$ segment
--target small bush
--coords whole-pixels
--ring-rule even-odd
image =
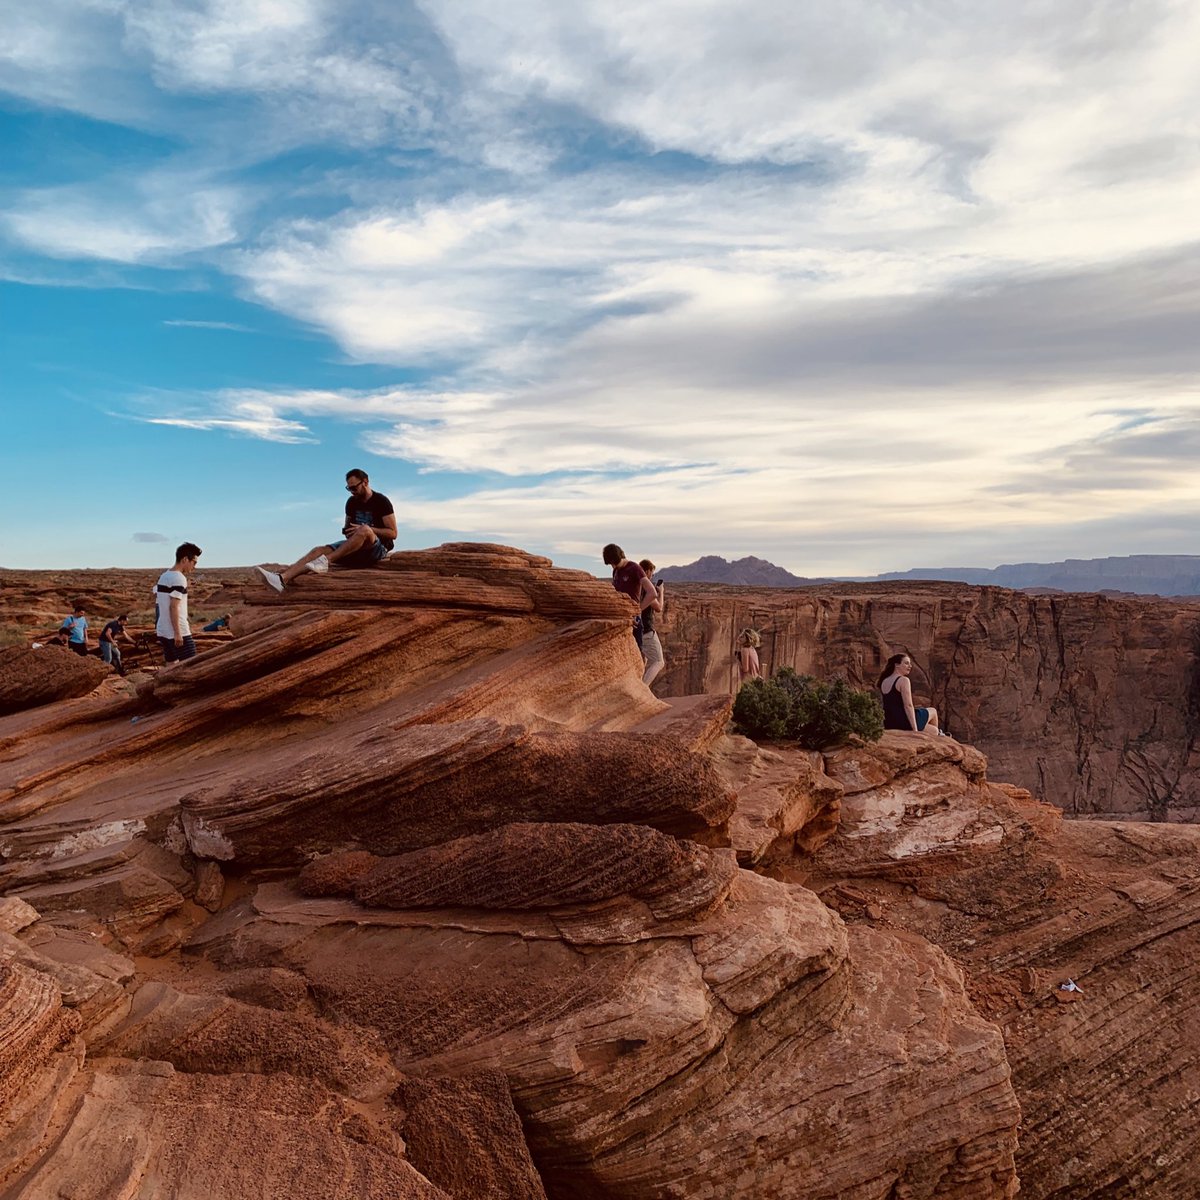
[[[838,678],[828,683],[783,667],[768,680],[751,680],[742,686],[735,700],[733,714],[737,730],[753,738],[769,740],[794,740],[807,749],[824,749],[854,734],[870,741],[879,740],[883,731],[883,716],[881,704],[874,694],[854,689]]]
[[[735,724],[739,731],[751,737],[769,740],[781,740],[787,737],[788,722],[791,711],[791,703],[787,693],[773,682],[756,678],[748,681],[740,688],[734,702],[733,713]]]

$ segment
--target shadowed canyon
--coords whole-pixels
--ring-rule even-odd
[[[660,696],[644,688],[625,601],[605,583],[513,548],[462,543],[396,554],[374,571],[304,577],[280,596],[236,570],[209,576],[197,608],[233,614],[233,634],[186,663],[120,680],[58,647],[0,649],[0,1185],[0,1200],[210,1200],[213,1196],[559,1200],[934,1200],[1003,1197],[1192,1200],[1199,1191],[1200,841],[1190,769],[1197,609],[1086,597],[1039,598],[959,585],[849,585],[776,594],[670,587]],[[820,753],[753,742],[729,731],[733,636],[748,623],[765,630],[764,664],[866,679],[892,645],[911,651],[959,740],[901,733]],[[61,615],[24,573],[0,573],[6,602],[28,583],[26,627]],[[136,610],[150,573],[128,572],[130,592],[106,602]],[[78,576],[57,579],[64,597],[80,592]]]

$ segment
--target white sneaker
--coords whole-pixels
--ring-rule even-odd
[[[276,591],[281,593],[284,589],[284,584],[281,576],[262,567],[256,567],[265,582]]]
[[[307,570],[320,574],[328,573],[330,565],[327,556],[322,555],[306,563]]]

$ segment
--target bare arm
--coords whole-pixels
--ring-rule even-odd
[[[919,732],[918,726],[912,699],[911,686],[908,679],[901,676],[894,685],[900,692],[904,706],[912,731]]]
[[[180,615],[182,607],[182,598],[174,595],[170,597],[169,612],[169,617],[174,635],[174,640],[177,645],[182,643],[181,620]]]
[[[638,605],[641,612],[649,608],[656,612],[662,612],[662,602],[658,592],[648,577],[643,576],[640,582],[640,592]]]

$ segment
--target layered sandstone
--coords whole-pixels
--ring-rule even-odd
[[[828,775],[843,786],[841,827],[813,856],[795,856],[775,873],[815,890],[853,927],[906,932],[938,945],[962,965],[975,1006],[1001,1029],[1023,1115],[1018,1167],[1022,1197],[1149,1197],[1178,1200],[1197,1195],[1200,1134],[1194,1103],[1200,1083],[1200,1010],[1195,979],[1200,956],[1200,829],[1191,826],[1118,822],[1070,822],[1020,789],[988,783],[981,755],[950,741],[889,732],[878,747],[842,750],[827,757]]]
[[[980,1200],[1026,1193],[1119,1196],[1118,1157],[1142,1185],[1153,1162],[1195,1141],[1184,1068],[1164,1050],[1196,1039],[1186,988],[1195,861],[1188,838],[1129,857],[1101,823],[1069,826],[1016,790],[990,783],[978,750],[910,735],[826,754],[758,745],[727,733],[728,699],[697,696],[664,703],[643,687],[624,604],[607,585],[511,548],[457,544],[395,557],[374,572],[304,578],[281,596],[249,581],[212,598],[238,615],[238,636],[144,682],[136,694],[74,700],[0,719],[0,884],[8,893],[0,955],[0,1195],[19,1197],[357,1196],[612,1200],[766,1197],[800,1200]],[[1052,1098],[1073,1069],[1091,1086],[1086,1127],[1054,1110]],[[1154,939],[1168,949],[1170,978],[1135,990],[1126,977]],[[1087,999],[1060,1002],[1053,982],[1068,965],[1083,980]],[[1183,1200],[1190,1168],[1170,1166],[1161,1196]],[[1018,1142],[1023,1110],[1040,1140]],[[1114,1117],[1096,1111],[1104,1081]]]
[[[985,752],[995,777],[1011,781],[1073,814],[1191,822],[1200,819],[1200,753],[1196,740],[1200,710],[1200,603],[1081,594],[1049,596],[949,583],[908,581],[755,590],[683,585],[669,588],[665,616],[659,623],[667,665],[654,688],[659,695],[677,696],[701,692],[726,694],[737,689],[736,636],[747,625],[762,630],[761,661],[767,672],[784,666],[823,677],[841,676],[857,686],[871,687],[889,654],[906,650],[914,658],[913,685],[920,702],[936,705],[946,729]]]

